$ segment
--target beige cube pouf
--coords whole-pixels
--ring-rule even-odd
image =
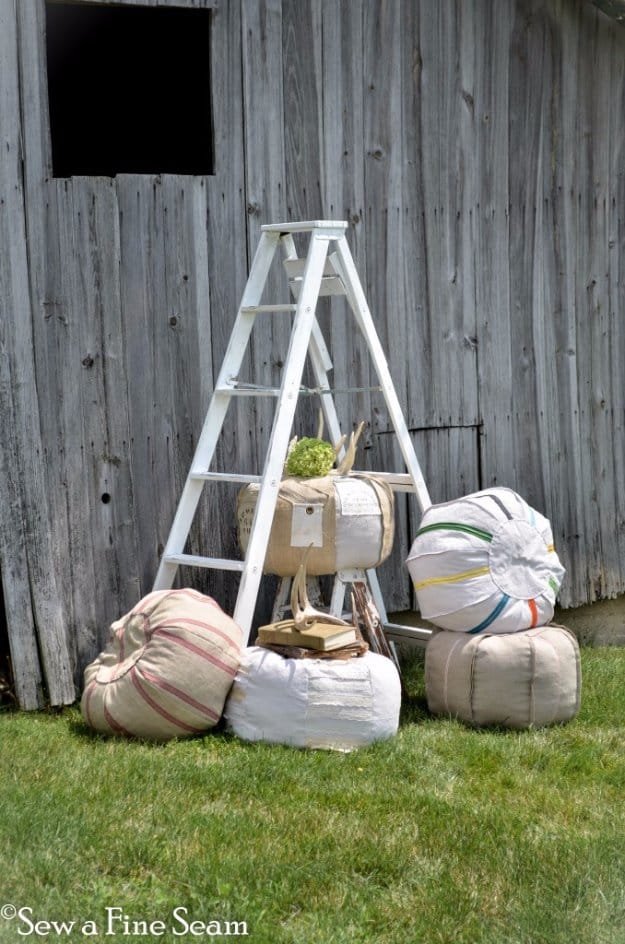
[[[425,659],[425,682],[428,707],[435,715],[450,715],[477,726],[499,725],[511,728],[526,728],[566,722],[575,717],[580,707],[581,685],[580,655],[577,641],[571,632],[563,627],[553,624],[510,634],[484,634],[472,636],[461,632],[442,631],[435,634],[428,643]]]

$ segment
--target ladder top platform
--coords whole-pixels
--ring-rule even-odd
[[[267,232],[291,233],[294,232],[308,232],[317,229],[325,229],[346,230],[349,224],[345,221],[314,220],[316,221],[310,221],[286,223],[277,223],[265,224],[261,226],[261,230]]]

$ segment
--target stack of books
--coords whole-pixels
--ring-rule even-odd
[[[292,646],[325,652],[351,646],[359,641],[354,627],[344,626],[319,621],[314,621],[308,628],[300,630],[296,628],[293,620],[285,620],[259,627],[257,641],[258,645]]]

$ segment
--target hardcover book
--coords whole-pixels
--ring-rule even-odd
[[[296,629],[293,620],[285,620],[279,622],[261,626],[258,631],[258,642],[264,644],[271,644],[297,646],[304,648],[326,651],[339,648],[354,643],[357,639],[354,627],[344,626],[316,621],[304,630]]]

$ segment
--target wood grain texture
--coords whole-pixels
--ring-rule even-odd
[[[2,257],[0,292],[2,300],[2,352],[3,424],[9,448],[2,463],[7,469],[8,507],[3,514],[1,560],[8,629],[17,695],[26,708],[39,705],[44,690],[54,704],[71,703],[75,696],[67,634],[66,612],[58,590],[52,550],[51,521],[45,478],[45,446],[42,437],[35,366],[29,264],[28,228],[22,167],[23,150],[22,99],[20,91],[20,32],[16,4],[4,0],[0,7],[1,63],[0,138],[4,154],[0,174]]]
[[[211,16],[211,65],[215,174],[207,179],[208,225],[207,243],[211,318],[212,370],[214,378],[218,375],[247,278],[248,264],[247,210],[245,180],[242,16],[240,3],[227,3],[217,8]],[[234,403],[230,407],[214,461],[215,471],[257,472],[256,432],[245,403]],[[214,505],[217,518],[214,535],[218,556],[238,557],[239,551],[235,526],[234,497],[231,489],[221,486],[206,486],[204,500]],[[239,582],[230,575],[214,572],[210,578],[210,591],[228,612],[233,612]],[[243,372],[248,377],[252,375],[249,353],[244,362]]]
[[[52,179],[45,66],[45,0],[1,0],[0,183],[1,286],[0,409],[5,436],[1,563],[20,699],[28,706],[68,698],[66,660],[76,679],[105,637],[110,619],[150,587],[231,329],[262,224],[295,217],[348,219],[348,238],[434,500],[495,483],[513,487],[552,520],[557,547],[568,571],[560,601],[566,606],[625,593],[625,385],[624,270],[625,30],[585,0],[397,0],[375,3],[364,0],[181,0],[167,5],[210,8],[215,175]],[[215,469],[260,472],[273,412],[271,403],[232,406],[215,461]],[[336,402],[344,428],[369,420],[358,465],[390,471],[402,467],[380,396],[363,392]],[[354,333],[342,299],[321,304],[320,319],[333,359],[336,386],[369,386],[371,371],[362,340]],[[209,487],[189,543],[195,552],[237,556],[233,490]],[[290,336],[287,317],[259,324],[242,373],[257,382],[278,383]],[[389,609],[408,605],[411,595],[403,560],[418,521],[411,499],[400,497],[395,554],[380,574]],[[232,610],[238,584],[232,574],[180,574]],[[279,264],[267,288],[266,301],[289,300]],[[314,409],[309,403],[296,416],[300,434],[313,432]],[[267,610],[274,589],[268,581],[260,603]],[[58,691],[45,677],[59,667]]]

